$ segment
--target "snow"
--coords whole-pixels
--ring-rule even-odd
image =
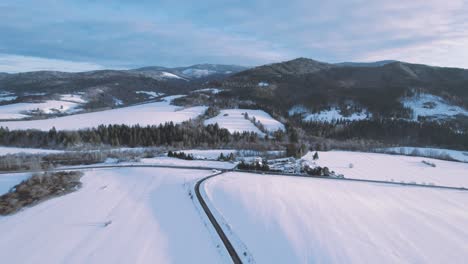
[[[217,94],[223,91],[222,89],[214,88],[206,88],[202,89],[195,90],[191,93],[200,93],[204,92],[213,94]]]
[[[210,179],[202,186],[210,200],[210,208],[217,210],[216,217],[223,220],[223,227],[239,252],[248,249],[244,262],[248,259],[256,263],[464,263],[468,255],[468,195],[461,191],[446,190],[333,180],[295,177],[257,175],[241,173],[229,173],[224,175]]]
[[[81,95],[77,94],[64,94],[60,96],[60,99],[64,101],[68,101],[78,103],[80,103],[83,104],[88,102],[84,99],[83,99]]]
[[[124,105],[123,101],[119,99],[114,97],[113,99],[114,103],[115,106],[119,106]]]
[[[289,116],[292,116],[296,114],[304,114],[309,112],[309,110],[305,107],[301,105],[296,105],[292,107],[288,112]]]
[[[77,111],[80,104],[73,102],[54,100],[48,100],[41,103],[19,103],[4,105],[0,105],[0,119],[20,119],[28,117],[30,112],[35,112],[38,110],[43,113],[47,114],[60,113],[72,113]]]
[[[366,113],[365,111],[357,112],[352,113],[350,116],[343,116],[338,108],[332,108],[329,110],[324,110],[318,113],[309,114],[304,117],[305,122],[306,121],[325,121],[330,122],[334,120],[338,120],[340,119],[352,121],[363,120],[367,119],[370,114]]]
[[[1,96],[0,98],[0,102],[11,101],[16,100],[17,98],[17,96]]]
[[[182,71],[182,73],[188,76],[192,77],[199,78],[211,75],[216,73],[216,71],[209,70],[203,69],[198,69],[190,68]]]
[[[281,130],[285,130],[284,125],[278,121],[274,119],[267,113],[261,110],[243,109],[225,109],[221,110],[219,115],[211,119],[205,120],[205,125],[218,123],[221,128],[226,128],[232,133],[237,132],[241,133],[245,131],[250,132],[254,132],[260,135],[260,136],[264,136],[264,133],[259,130],[250,120],[245,119],[244,112],[248,114],[249,118],[255,117],[256,120],[260,121],[267,131],[273,132],[279,129]]]
[[[259,82],[258,85],[260,87],[268,87],[269,85],[269,83],[267,82]]]
[[[0,195],[2,195],[6,193],[13,187],[25,180],[31,176],[31,173],[15,173],[13,174],[0,174]]]
[[[182,79],[184,79],[174,74],[167,72],[161,72],[161,76],[164,77],[169,78]]]
[[[4,91],[0,91],[0,102],[3,102],[15,100],[17,99],[17,95],[16,97],[13,93]]]
[[[195,181],[212,173],[208,171],[193,170],[142,168],[88,170],[82,179],[83,187],[76,192],[46,201],[16,214],[0,218],[0,259],[5,263],[222,263],[226,260],[216,247],[215,240],[209,232],[200,213],[188,195],[188,191]]]
[[[433,148],[411,147],[391,147],[393,148],[379,149],[377,151],[387,152],[397,154],[408,155],[419,154],[416,156],[425,156],[429,157],[440,156],[448,156],[453,159],[459,161],[464,162],[468,162],[468,151],[462,151],[447,149]]]
[[[452,117],[458,115],[463,115],[468,116],[468,111],[463,108],[458,106],[452,105],[447,102],[442,98],[434,95],[428,94],[421,94],[416,96],[405,98],[402,101],[403,105],[413,110],[413,119],[418,121],[418,116],[424,117],[428,117],[443,118]]]
[[[0,122],[0,126],[7,127],[11,130],[24,129],[38,129],[46,131],[54,127],[58,130],[75,130],[96,127],[102,124],[105,125],[115,124],[136,125],[138,124],[142,126],[163,124],[171,121],[175,123],[180,123],[197,117],[205,112],[207,107],[203,106],[192,107],[183,109],[179,107],[169,104],[172,100],[181,96],[166,96],[163,101],[132,106],[97,112],[87,113],[42,120]]]
[[[216,161],[204,160],[185,160],[176,158],[166,157],[155,157],[153,158],[147,158],[141,159],[141,163],[145,164],[156,165],[174,166],[191,167],[207,168],[224,169],[233,169],[236,165],[235,163],[227,162]]]
[[[137,94],[144,94],[148,95],[150,99],[156,98],[164,95],[164,93],[160,93],[152,91],[136,91]]]
[[[438,160],[426,158],[385,154],[357,152],[339,151],[329,151],[327,152],[318,152],[319,158],[316,162],[320,166],[326,166],[337,173],[342,174],[347,178],[379,180],[411,183],[412,182],[420,184],[431,184],[454,187],[468,187],[468,164],[464,163]],[[302,158],[310,163],[314,162],[312,157],[314,152],[310,152]],[[437,164],[434,168],[426,165],[421,162],[424,160]],[[354,164],[351,169],[349,164]]]
[[[17,154],[21,153],[32,154],[45,154],[60,153],[64,151],[56,150],[45,149],[31,148],[22,148],[10,147],[6,147],[0,146],[0,156],[6,155],[9,154]]]

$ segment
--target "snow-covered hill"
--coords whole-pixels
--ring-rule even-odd
[[[411,97],[405,98],[401,101],[405,107],[412,109],[413,113],[413,119],[418,121],[418,117],[432,118],[437,119],[444,119],[453,117],[457,115],[461,115],[468,116],[468,110],[465,109],[459,106],[453,105],[448,102],[442,98],[434,95],[428,94],[422,94]]]
[[[273,132],[279,130],[285,130],[284,125],[272,117],[267,113],[262,110],[242,109],[225,109],[220,111],[219,115],[213,118],[206,120],[204,124],[213,124],[217,123],[220,127],[228,129],[231,133],[238,132],[253,132],[258,134],[264,137],[264,134],[258,127],[254,125],[254,118],[258,123],[259,121],[266,131]]]

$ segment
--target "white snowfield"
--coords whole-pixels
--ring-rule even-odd
[[[219,127],[228,129],[230,133],[239,132],[254,132],[264,137],[264,133],[259,130],[252,122],[251,120],[246,119],[244,114],[247,113],[249,118],[252,119],[253,117],[262,124],[267,131],[272,132],[279,130],[285,130],[284,125],[270,116],[270,115],[262,110],[242,109],[225,109],[221,110],[219,115],[211,119],[205,120],[205,125],[218,123]]]
[[[59,113],[72,113],[78,111],[79,103],[68,101],[48,100],[40,103],[18,103],[0,106],[0,119],[20,119],[25,118],[30,116],[29,112],[38,111],[46,114]]]
[[[468,116],[468,111],[460,106],[452,105],[442,98],[431,94],[422,94],[407,98],[403,98],[402,102],[404,106],[413,109],[413,119],[417,120],[419,116],[424,117],[428,117],[443,118],[452,117],[456,115],[463,115]]]
[[[314,162],[320,166],[325,166],[338,173],[343,174],[345,178],[364,179],[413,183],[430,185],[430,184],[453,187],[463,187],[468,188],[468,163],[446,161],[420,157],[372,153],[341,151],[329,151],[327,152],[318,152],[319,159]],[[313,158],[314,152],[310,152],[302,158],[310,163],[314,163]],[[422,163],[423,160],[435,164],[435,168]]]
[[[147,95],[150,99],[156,98],[164,95],[164,93],[160,93],[152,91],[136,91],[135,93],[139,94],[143,94]]]
[[[103,111],[60,117],[52,119],[25,121],[12,121],[0,122],[0,126],[7,127],[11,130],[30,129],[37,129],[47,131],[54,127],[58,130],[75,130],[96,127],[100,125],[117,125],[124,124],[129,126],[138,124],[142,126],[151,125],[157,125],[169,122],[180,123],[197,117],[205,112],[207,107],[203,106],[193,107],[182,109],[180,107],[169,104],[172,100],[181,96],[168,96],[162,101]]]
[[[82,179],[83,187],[74,193],[49,200],[10,216],[0,217],[0,258],[3,263],[222,263],[226,260],[221,249],[216,248],[216,240],[208,230],[201,215],[188,193],[189,188],[197,180],[212,173],[208,171],[144,168],[118,168],[87,171]]]
[[[3,91],[0,90],[0,102],[6,102],[10,101],[15,100],[18,98],[14,93]]]
[[[141,163],[151,165],[177,166],[186,167],[214,168],[219,169],[231,169],[235,167],[236,163],[216,161],[206,160],[185,160],[176,158],[166,157],[156,157],[154,158],[147,158],[141,159]]]
[[[464,162],[468,162],[468,150],[464,151],[455,150],[447,149],[433,148],[411,147],[391,147],[393,148],[379,149],[377,151],[391,152],[390,153],[406,155],[418,154],[418,155],[431,157],[432,156],[448,156],[453,159],[459,161]]]
[[[87,102],[88,101],[82,98],[82,95],[76,94],[63,94],[60,99],[64,101],[68,101],[72,102],[79,103],[83,104]]]
[[[256,263],[465,263],[468,256],[468,193],[459,191],[434,189],[330,180],[325,179],[229,173],[220,177],[210,179],[202,186],[210,200],[210,207],[218,210],[217,217],[222,217],[226,223],[223,228],[235,243],[237,249],[247,248],[248,253],[245,262],[250,258]]]
[[[45,154],[60,153],[64,151],[58,150],[43,149],[31,148],[22,148],[10,147],[6,147],[0,146],[0,156],[11,154],[18,154],[22,153],[27,154]]]
[[[183,78],[182,78],[179,76],[172,73],[166,72],[161,72],[161,76],[167,78],[181,79],[185,79]]]
[[[223,91],[223,89],[215,88],[203,88],[205,89],[200,89],[192,91],[191,93],[206,93],[217,94]]]

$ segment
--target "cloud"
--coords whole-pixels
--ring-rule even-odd
[[[468,35],[468,6],[465,0],[442,1],[438,0],[382,0],[378,1],[352,0],[321,1],[315,0],[268,1],[264,0],[243,1],[213,0],[200,1],[195,4],[191,1],[118,1],[106,0],[102,1],[46,0],[40,2],[29,0],[18,1],[6,0],[0,3],[0,35],[0,53],[49,58],[71,61],[88,61],[96,64],[117,67],[135,67],[147,65],[177,66],[199,63],[227,63],[247,65],[255,65],[290,59],[301,56],[332,62],[355,60],[388,59],[406,59],[422,63],[435,63],[448,66],[468,67],[468,61],[463,46]]]
[[[21,72],[33,71],[46,70],[55,71],[72,72],[76,72],[96,70],[102,69],[105,67],[93,63],[68,61],[64,60],[50,59],[35,57],[15,55],[5,54],[0,54],[0,72],[12,73]]]

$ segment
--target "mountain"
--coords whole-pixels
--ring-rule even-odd
[[[354,107],[358,109],[364,108],[376,116],[391,117],[406,117],[410,115],[409,110],[405,108],[401,101],[403,97],[415,94],[426,93],[441,97],[449,103],[468,108],[468,70],[455,68],[446,68],[400,62],[392,62],[376,64],[372,67],[340,66],[324,63],[309,59],[300,58],[294,60],[261,66],[247,70],[226,78],[223,83],[223,87],[231,90],[233,95],[243,100],[252,100],[266,107],[273,108],[277,111],[285,112],[298,105],[304,106],[313,112],[337,106],[343,109]]]
[[[191,80],[198,79],[211,79],[216,78],[223,77],[237,73],[247,69],[246,67],[235,65],[207,64],[197,64],[192,66],[171,68],[155,66],[139,68],[130,71],[137,72],[149,77],[159,79],[168,79],[172,78],[179,79]]]
[[[317,61],[311,59],[303,58],[298,58],[293,60],[279,63],[275,63],[261,66],[250,69],[239,73],[235,75],[235,78],[240,78],[244,77],[249,78],[253,77],[258,78],[264,77],[266,78],[273,77],[278,77],[290,75],[303,75],[313,73],[324,70],[336,67],[335,65]]]
[[[335,63],[336,66],[357,67],[376,67],[383,66],[387,64],[396,62],[398,61],[392,60],[381,60],[383,61],[369,62],[347,62]]]

